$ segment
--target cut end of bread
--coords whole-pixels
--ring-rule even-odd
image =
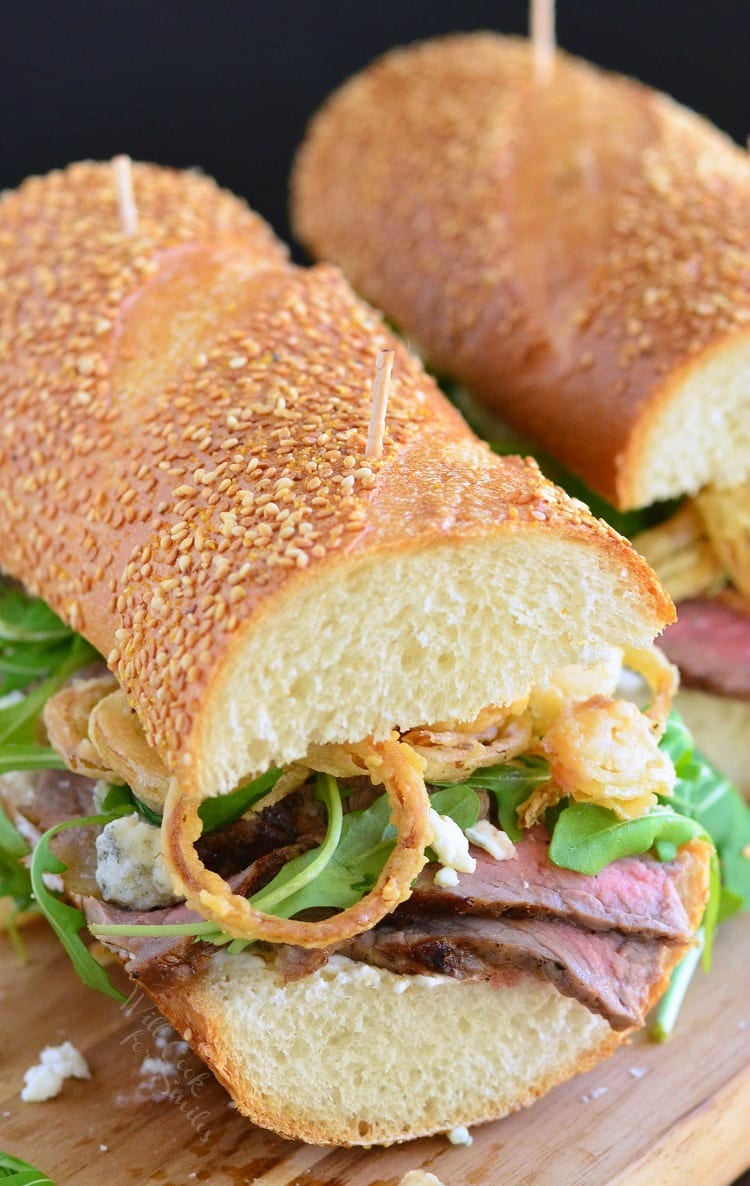
[[[558,1083],[611,1054],[623,1037],[576,1001],[562,996],[553,987],[520,974],[516,984],[494,987],[486,983],[460,983],[441,977],[405,977],[335,956],[324,969],[288,984],[258,957],[233,957],[218,953],[205,976],[174,997],[156,1001],[177,1028],[192,1031],[191,1042],[233,1095],[242,1114],[284,1136],[314,1144],[360,1145],[389,1144],[503,1116],[526,1105]]]
[[[629,548],[603,546],[598,528],[578,538],[535,524],[533,528],[495,531],[488,537],[439,543],[384,555],[378,552],[315,573],[248,626],[245,638],[235,637],[213,684],[213,694],[201,719],[198,778],[204,794],[227,792],[241,777],[302,758],[311,744],[356,742],[370,735],[382,739],[395,727],[406,729],[438,720],[473,720],[486,705],[511,703],[555,668],[573,662],[596,662],[606,647],[646,644],[661,627],[663,605],[640,584],[652,575],[635,567]]]
[[[747,479],[750,469],[750,333],[739,337],[735,334],[706,351],[695,361],[680,370],[655,397],[650,415],[645,415],[632,439],[621,467],[619,502],[623,507],[640,507],[686,494],[693,495],[708,484],[729,488]]]

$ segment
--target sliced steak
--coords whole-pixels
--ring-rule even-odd
[[[165,988],[191,978],[215,948],[212,944],[195,940],[192,936],[148,936],[134,935],[101,936],[101,942],[119,954],[125,960],[125,969],[131,977],[154,989]],[[110,925],[155,925],[195,923],[204,921],[200,915],[184,904],[147,911],[128,910],[93,897],[86,897],[82,904],[87,923]],[[302,838],[295,844],[273,851],[229,879],[232,890],[238,895],[250,897],[270,882],[287,862],[317,844],[317,836],[313,834]]]
[[[227,880],[273,851],[296,843],[298,838],[319,831],[324,834],[326,819],[324,805],[316,800],[312,790],[301,789],[261,812],[240,819],[219,831],[201,837],[196,845],[199,856],[206,866]]]
[[[497,970],[518,969],[550,982],[564,995],[575,998],[592,1011],[603,1016],[616,1031],[643,1024],[653,986],[661,977],[666,947],[658,940],[642,940],[611,932],[589,932],[564,921],[439,916],[410,921],[406,927],[381,926],[355,938],[341,953],[398,973],[415,974],[441,974],[457,978],[492,979]]]
[[[679,667],[683,686],[729,697],[750,700],[750,613],[743,611],[737,597],[721,594],[714,597],[701,597],[680,602],[678,606],[678,621],[666,629],[658,644],[669,659]]]
[[[516,857],[499,862],[482,850],[472,846],[471,852],[477,863],[475,873],[461,873],[458,886],[442,888],[433,883],[438,866],[430,863],[420,874],[410,899],[399,909],[399,918],[417,914],[454,913],[495,917],[500,915],[525,916],[547,915],[571,921],[592,930],[612,930],[685,943],[692,931],[677,888],[688,864],[697,860],[692,851],[684,851],[674,862],[662,863],[647,857],[618,859],[596,875],[588,876],[555,866],[548,858],[549,838],[544,828],[534,828],[516,846]]]
[[[136,935],[103,936],[99,941],[119,955],[129,976],[155,990],[172,987],[192,978],[214,949],[210,943],[196,942],[191,936],[176,936],[160,937]],[[128,910],[92,897],[83,898],[82,907],[88,924],[119,925],[156,925],[202,922],[201,916],[184,905],[147,911]]]
[[[42,832],[58,824],[77,817],[92,815],[96,811],[93,799],[94,781],[66,770],[46,770],[40,772],[35,781],[33,797],[23,805],[23,814]]]

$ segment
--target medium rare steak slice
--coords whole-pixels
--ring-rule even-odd
[[[196,942],[192,936],[147,936],[134,934],[102,937],[101,941],[124,958],[126,970],[130,976],[152,989],[166,988],[191,977],[215,948],[211,943]],[[130,926],[199,923],[203,921],[201,916],[184,904],[146,911],[129,910],[89,896],[81,902],[87,923]],[[274,851],[259,859],[246,869],[230,878],[230,885],[235,893],[250,897],[268,883],[288,861],[317,844],[317,835],[311,834],[292,845]]]
[[[438,865],[427,865],[420,875],[410,899],[399,910],[399,917],[436,913],[457,913],[494,917],[507,913],[517,916],[548,915],[575,922],[592,930],[613,930],[686,943],[690,937],[690,925],[679,894],[682,879],[690,876],[698,860],[694,851],[686,847],[673,862],[661,863],[648,857],[626,858],[615,861],[596,875],[588,876],[555,866],[548,858],[549,838],[544,828],[534,828],[517,844],[515,857],[499,862],[484,851],[472,846],[471,852],[477,863],[475,873],[462,873],[458,886],[442,888],[433,884]]]
[[[721,594],[714,597],[701,597],[680,602],[678,606],[678,620],[666,630],[659,640],[659,645],[669,659],[680,668],[682,686],[738,699],[750,699],[750,613],[743,612],[736,597]]]
[[[442,974],[458,978],[491,979],[496,972],[515,968],[551,982],[563,995],[574,997],[593,1012],[602,1015],[616,1031],[643,1024],[654,985],[660,981],[667,947],[658,940],[643,940],[611,932],[590,932],[570,923],[554,920],[442,916],[412,921],[402,928],[382,926],[357,937],[341,953],[401,974]]]

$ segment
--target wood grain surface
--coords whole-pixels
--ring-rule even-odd
[[[407,1170],[424,1166],[449,1186],[715,1186],[726,1186],[750,1166],[750,915],[731,920],[720,931],[712,974],[698,976],[692,985],[672,1041],[662,1047],[639,1038],[597,1069],[554,1090],[530,1109],[475,1131],[471,1147],[452,1147],[443,1136],[385,1150],[330,1150],[293,1144],[251,1126],[234,1111],[227,1096],[196,1059],[173,1045],[158,1048],[160,1020],[147,1001],[135,997],[126,1009],[84,987],[76,979],[51,932],[40,922],[25,928],[29,960],[22,966],[4,939],[0,951],[0,1148],[38,1164],[58,1186],[128,1186],[132,1183],[178,1186],[207,1182],[227,1186],[393,1186]],[[69,1039],[85,1054],[92,1072],[91,1081],[67,1081],[57,1099],[33,1105],[20,1102],[23,1073],[44,1047]],[[145,1058],[166,1058],[174,1072],[144,1078],[140,1068]]]

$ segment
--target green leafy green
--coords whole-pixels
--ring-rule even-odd
[[[286,898],[273,911],[285,918],[311,908],[331,908],[344,909],[355,904],[373,888],[395,846],[396,830],[390,822],[391,808],[387,796],[381,795],[367,808],[344,816],[339,844],[322,874]],[[475,823],[479,814],[479,798],[472,789],[462,784],[434,792],[430,797],[432,807],[440,814],[448,816],[464,830]],[[311,854],[307,853],[289,862],[261,893],[266,893],[289,883],[300,869],[304,869]]]
[[[23,745],[10,743],[0,746],[0,774],[19,771],[43,769],[65,769],[65,764],[62,758],[50,747],[34,744]]]
[[[87,925],[81,910],[65,902],[44,883],[44,874],[63,874],[68,866],[51,851],[50,843],[54,837],[62,831],[75,827],[89,827],[103,825],[120,816],[130,813],[133,809],[131,804],[124,804],[107,813],[72,819],[56,825],[44,833],[34,848],[30,868],[32,889],[37,906],[52,927],[69,956],[78,975],[85,984],[102,992],[120,1002],[126,999],[112,984],[105,969],[98,964],[80,937],[80,931]]]
[[[330,775],[317,774],[317,793],[325,804],[328,817],[327,833],[322,845],[302,855],[293,870],[294,861],[287,863],[273,880],[253,897],[252,903],[255,908],[267,912],[280,904],[284,906],[299,893],[303,893],[307,887],[317,879],[323,877],[336,852],[342,834],[343,816],[341,798],[336,779]]]
[[[505,764],[479,770],[458,784],[435,784],[448,787],[484,789],[492,793],[496,801],[499,824],[513,842],[519,842],[522,834],[517,815],[518,809],[534,790],[546,783],[550,778],[548,761],[540,757],[528,756],[515,759]]]
[[[248,810],[274,787],[283,772],[279,769],[271,769],[256,779],[239,787],[228,794],[204,800],[200,805],[198,813],[203,823],[203,833],[209,833],[224,827],[242,817]]]
[[[40,643],[47,644],[58,642],[70,638],[73,632],[48,606],[42,599],[31,596],[19,589],[15,589],[6,585],[3,589],[0,599],[0,641],[7,642]]]
[[[32,904],[33,898],[29,871],[22,862],[29,853],[28,844],[0,806],[0,897],[11,897],[15,902],[17,910],[28,909]]]
[[[54,1186],[50,1178],[29,1163],[4,1152],[0,1152],[0,1180],[6,1186]]]
[[[692,736],[676,713],[671,713],[661,745],[673,756],[677,778],[673,793],[667,802],[682,814],[696,820],[710,837],[718,853],[721,870],[722,901],[719,908],[720,917],[724,918],[734,911],[732,905],[739,909],[750,909],[750,861],[744,854],[750,845],[750,808],[736,789],[694,746]]]
[[[573,802],[560,813],[552,837],[549,852],[550,859],[554,864],[588,875],[596,874],[615,860],[648,852],[659,841],[666,841],[677,847],[702,834],[704,829],[695,821],[665,807],[657,807],[642,817],[631,820],[623,820],[612,810],[598,805]]]

